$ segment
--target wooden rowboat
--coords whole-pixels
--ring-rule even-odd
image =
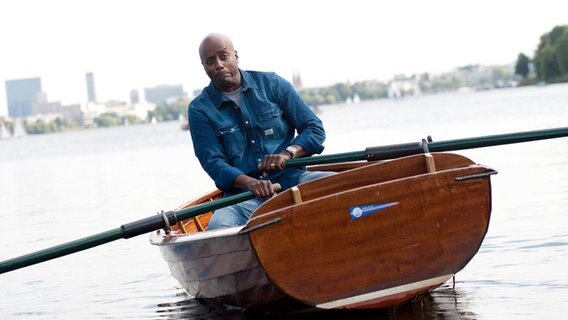
[[[207,231],[211,211],[179,222],[167,232],[161,230],[151,233],[151,243],[158,246],[173,275],[191,296],[247,309],[262,308],[272,309],[292,302],[308,307],[327,309],[348,308],[352,309],[381,308],[396,306],[437,287],[462,270],[478,251],[488,229],[491,209],[490,175],[497,172],[487,166],[476,164],[466,157],[450,153],[425,153],[386,161],[341,163],[311,167],[310,170],[336,171],[338,174],[309,182],[279,193],[259,207],[245,226]],[[220,198],[222,193],[216,190],[177,209],[184,209]]]

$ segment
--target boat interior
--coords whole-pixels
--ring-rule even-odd
[[[458,167],[461,167],[473,164],[470,160],[464,157],[457,156],[447,157],[442,153],[436,155],[436,162],[434,155],[427,153],[407,157],[417,159],[413,171],[396,173],[396,178],[408,177],[412,175],[436,172],[436,166],[441,170]],[[270,201],[270,204],[266,203],[261,206],[263,212],[276,208],[281,208],[308,201],[326,194],[332,191],[322,185],[319,192],[313,192],[302,194],[301,187],[294,187],[287,191],[287,195],[279,197],[277,201]],[[171,230],[178,234],[188,234],[205,231],[213,213],[210,211],[182,221],[178,221],[176,225],[171,226]],[[307,170],[316,171],[328,171],[343,172],[347,171],[357,169],[366,166],[394,160],[383,160],[381,161],[359,161],[309,166]],[[199,204],[220,199],[223,195],[223,191],[215,190],[200,197],[190,201],[177,208],[176,211],[187,208]],[[343,187],[344,190],[362,185],[369,182],[370,177],[362,180],[360,176],[356,179],[348,179],[352,182],[346,183]],[[341,190],[334,189],[333,192],[337,192]]]

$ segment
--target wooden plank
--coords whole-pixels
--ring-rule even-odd
[[[299,189],[297,186],[295,186],[290,189],[292,193],[292,196],[294,204],[299,204],[303,202],[300,190]]]
[[[176,231],[179,233],[192,233],[206,230],[208,223],[212,216],[212,212],[207,212],[198,216],[184,220],[178,221],[176,225],[171,226],[172,231]],[[176,209],[176,211],[188,208],[193,206],[222,198],[223,194],[221,190],[216,189],[197,198],[187,202],[182,205]]]
[[[251,231],[249,235],[260,262],[273,283],[287,294],[307,304],[317,305],[397,287],[454,274],[463,268],[478,250],[487,231],[491,206],[490,182],[487,177],[454,182],[455,177],[486,171],[487,167],[476,165],[441,171],[448,165],[436,159],[438,169],[436,173],[418,175],[354,188],[334,193],[329,187],[326,195],[315,200],[305,195],[318,193],[310,188],[320,186],[314,183],[302,191],[303,203],[278,210],[265,212],[254,216],[247,225],[247,229],[278,218],[281,222]],[[349,212],[356,206],[370,206],[384,204],[383,210],[353,219]],[[381,167],[365,166],[358,176],[376,175],[373,171],[386,172]],[[420,155],[420,162],[425,172],[424,158]],[[389,163],[386,167],[398,167],[397,163]],[[335,180],[346,180],[334,175]]]
[[[426,153],[425,155],[424,153],[424,157],[428,173],[431,173],[436,171],[436,168],[434,158],[430,153]]]
[[[357,168],[341,172],[341,176],[333,176],[303,184],[298,186],[304,202],[337,192],[351,189],[367,185],[401,178],[415,175],[427,173],[428,169],[424,159],[424,155],[420,154],[397,159],[378,162],[371,162],[364,165],[357,161]],[[276,197],[262,204],[255,212],[251,218],[261,215],[267,212],[294,205],[294,198],[291,190],[287,190],[282,192]],[[448,153],[432,153],[438,170],[468,166],[475,163],[464,156]],[[327,166],[313,168],[317,170],[323,169],[331,171],[335,170],[335,166],[327,165]],[[341,170],[345,169],[345,164],[337,164]],[[367,168],[371,166],[372,169]]]

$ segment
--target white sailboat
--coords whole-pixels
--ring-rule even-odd
[[[2,140],[11,138],[12,136],[10,132],[6,126],[6,123],[3,123],[0,127],[0,139],[2,139]]]
[[[413,95],[414,97],[418,97],[421,96],[421,90],[420,86],[419,81],[414,81],[413,84]]]
[[[359,95],[357,94],[359,93],[355,93],[352,100],[354,104],[356,104],[360,103],[361,100]]]
[[[188,130],[189,126],[188,121],[184,115],[180,113],[178,117],[178,119],[180,126],[182,130]]]
[[[22,120],[20,118],[16,118],[18,119],[15,119],[13,137],[16,138],[21,138],[27,136],[27,133],[24,127]]]
[[[395,81],[391,81],[389,86],[388,93],[388,97],[391,99],[397,99],[402,97],[402,95],[401,91],[399,87]]]

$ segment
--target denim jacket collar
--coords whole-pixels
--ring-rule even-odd
[[[223,102],[228,100],[224,96],[215,86],[211,81],[206,90],[207,94],[211,97],[212,101],[217,108],[220,108]],[[239,69],[241,75],[242,83],[242,92],[244,92],[250,88],[256,88],[256,85],[249,74],[246,71]]]

